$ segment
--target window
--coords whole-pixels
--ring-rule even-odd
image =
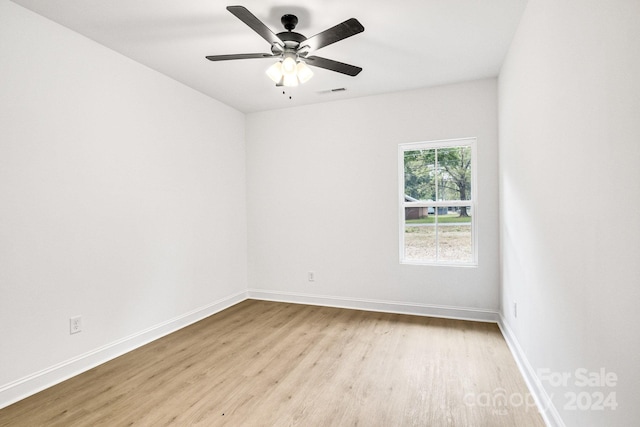
[[[400,144],[399,149],[400,197],[400,262],[412,264],[430,264],[473,265],[477,264],[476,243],[476,206],[475,166],[476,138],[466,138],[455,140]]]

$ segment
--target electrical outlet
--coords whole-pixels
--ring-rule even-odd
[[[517,318],[518,316],[518,311],[517,302],[514,302],[513,305],[513,310],[514,318]]]
[[[310,282],[314,282],[315,280],[315,272],[313,271],[309,271],[308,274],[308,281]]]
[[[70,319],[70,334],[75,334],[81,332],[82,330],[81,316],[76,316],[71,318]]]

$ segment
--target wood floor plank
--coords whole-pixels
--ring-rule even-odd
[[[247,426],[544,426],[504,340],[495,324],[260,301],[248,300],[235,306],[12,405],[0,411],[0,426],[160,426],[164,425]]]

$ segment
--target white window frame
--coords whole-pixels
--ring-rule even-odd
[[[478,250],[477,227],[478,211],[477,206],[478,196],[477,173],[477,138],[472,137],[452,139],[405,143],[399,144],[398,149],[399,205],[399,258],[401,264],[418,265],[430,265],[464,267],[476,267],[478,263]],[[470,262],[457,262],[433,260],[406,260],[405,255],[405,207],[431,207],[436,208],[450,206],[471,206],[472,257]],[[427,202],[423,201],[413,202],[405,202],[404,152],[409,151],[453,147],[470,146],[471,150],[471,199],[466,201],[439,201]],[[436,248],[438,234],[436,232]]]

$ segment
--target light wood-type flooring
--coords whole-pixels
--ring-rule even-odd
[[[250,300],[248,300],[1,410],[0,426],[17,426],[261,426],[544,426],[543,422],[496,324]]]

